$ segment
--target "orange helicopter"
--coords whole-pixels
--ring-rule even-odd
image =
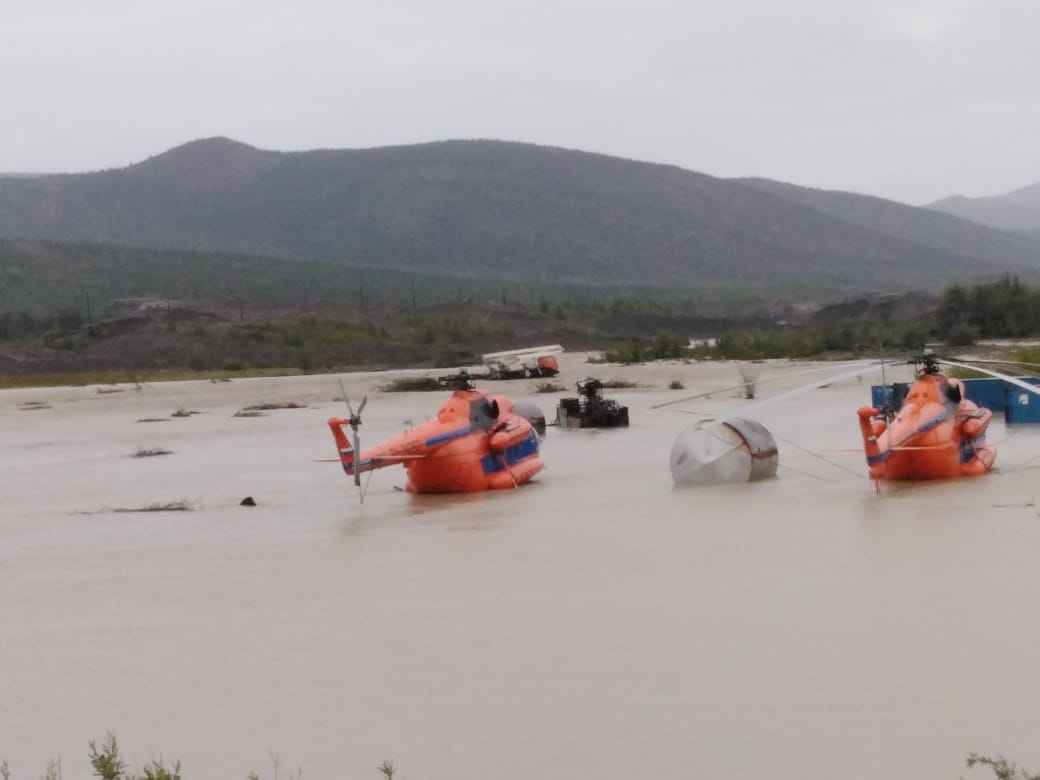
[[[517,411],[513,401],[505,396],[493,396],[474,388],[465,374],[450,378],[457,383],[453,394],[439,409],[435,418],[365,451],[361,451],[358,430],[367,398],[363,399],[356,413],[345,395],[349,417],[328,419],[344,472],[354,477],[355,485],[361,487],[360,474],[403,463],[408,475],[406,490],[413,493],[452,493],[514,488],[531,480],[544,466],[539,454],[539,439],[532,422]]]
[[[966,398],[962,381],[940,373],[939,359],[927,354],[916,362],[921,366],[899,410],[860,407],[858,416],[870,478],[876,480],[922,480],[983,475],[992,468],[996,458],[996,448],[985,443],[985,435],[993,413]]]

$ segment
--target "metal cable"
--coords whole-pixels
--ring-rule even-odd
[[[774,433],[774,437],[794,447],[799,450],[816,458],[854,477],[858,480],[862,479],[864,475],[860,472],[857,472],[822,455],[806,448],[789,439],[778,435]]]

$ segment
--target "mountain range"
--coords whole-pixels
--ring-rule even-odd
[[[979,197],[952,196],[930,204],[928,208],[940,211],[995,228],[1012,231],[1025,231],[1040,235],[1040,182],[1002,195]]]
[[[551,284],[635,285],[699,289],[734,287],[762,293],[810,296],[939,287],[955,280],[1040,271],[1040,237],[982,224],[934,207],[920,208],[868,196],[807,188],[763,179],[723,179],[676,167],[531,144],[476,140],[354,150],[266,151],[223,137],[191,142],[127,167],[91,173],[0,178],[0,238],[107,244],[163,250],[249,254],[303,261],[325,261],[365,268]]]

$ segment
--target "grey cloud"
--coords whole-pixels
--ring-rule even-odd
[[[791,0],[784,2],[539,2],[454,0],[367,3],[309,0],[288,4],[280,0],[76,3],[59,0],[6,10],[0,36],[3,120],[0,124],[0,170],[80,170],[126,164],[192,138],[220,133],[268,148],[355,147],[459,137],[495,137],[566,146],[676,164],[718,175],[761,175],[816,186],[866,191],[918,203],[958,191],[971,194],[999,193],[1040,179],[1038,75],[1033,40],[1040,13],[1034,2],[862,2]]]

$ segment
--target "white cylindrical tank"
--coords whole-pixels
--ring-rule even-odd
[[[675,484],[684,486],[735,483],[759,480],[775,475],[778,467],[778,452],[774,437],[764,426],[754,421],[737,418],[730,418],[723,421],[692,425],[682,431],[673,445],[670,457],[670,466]]]

